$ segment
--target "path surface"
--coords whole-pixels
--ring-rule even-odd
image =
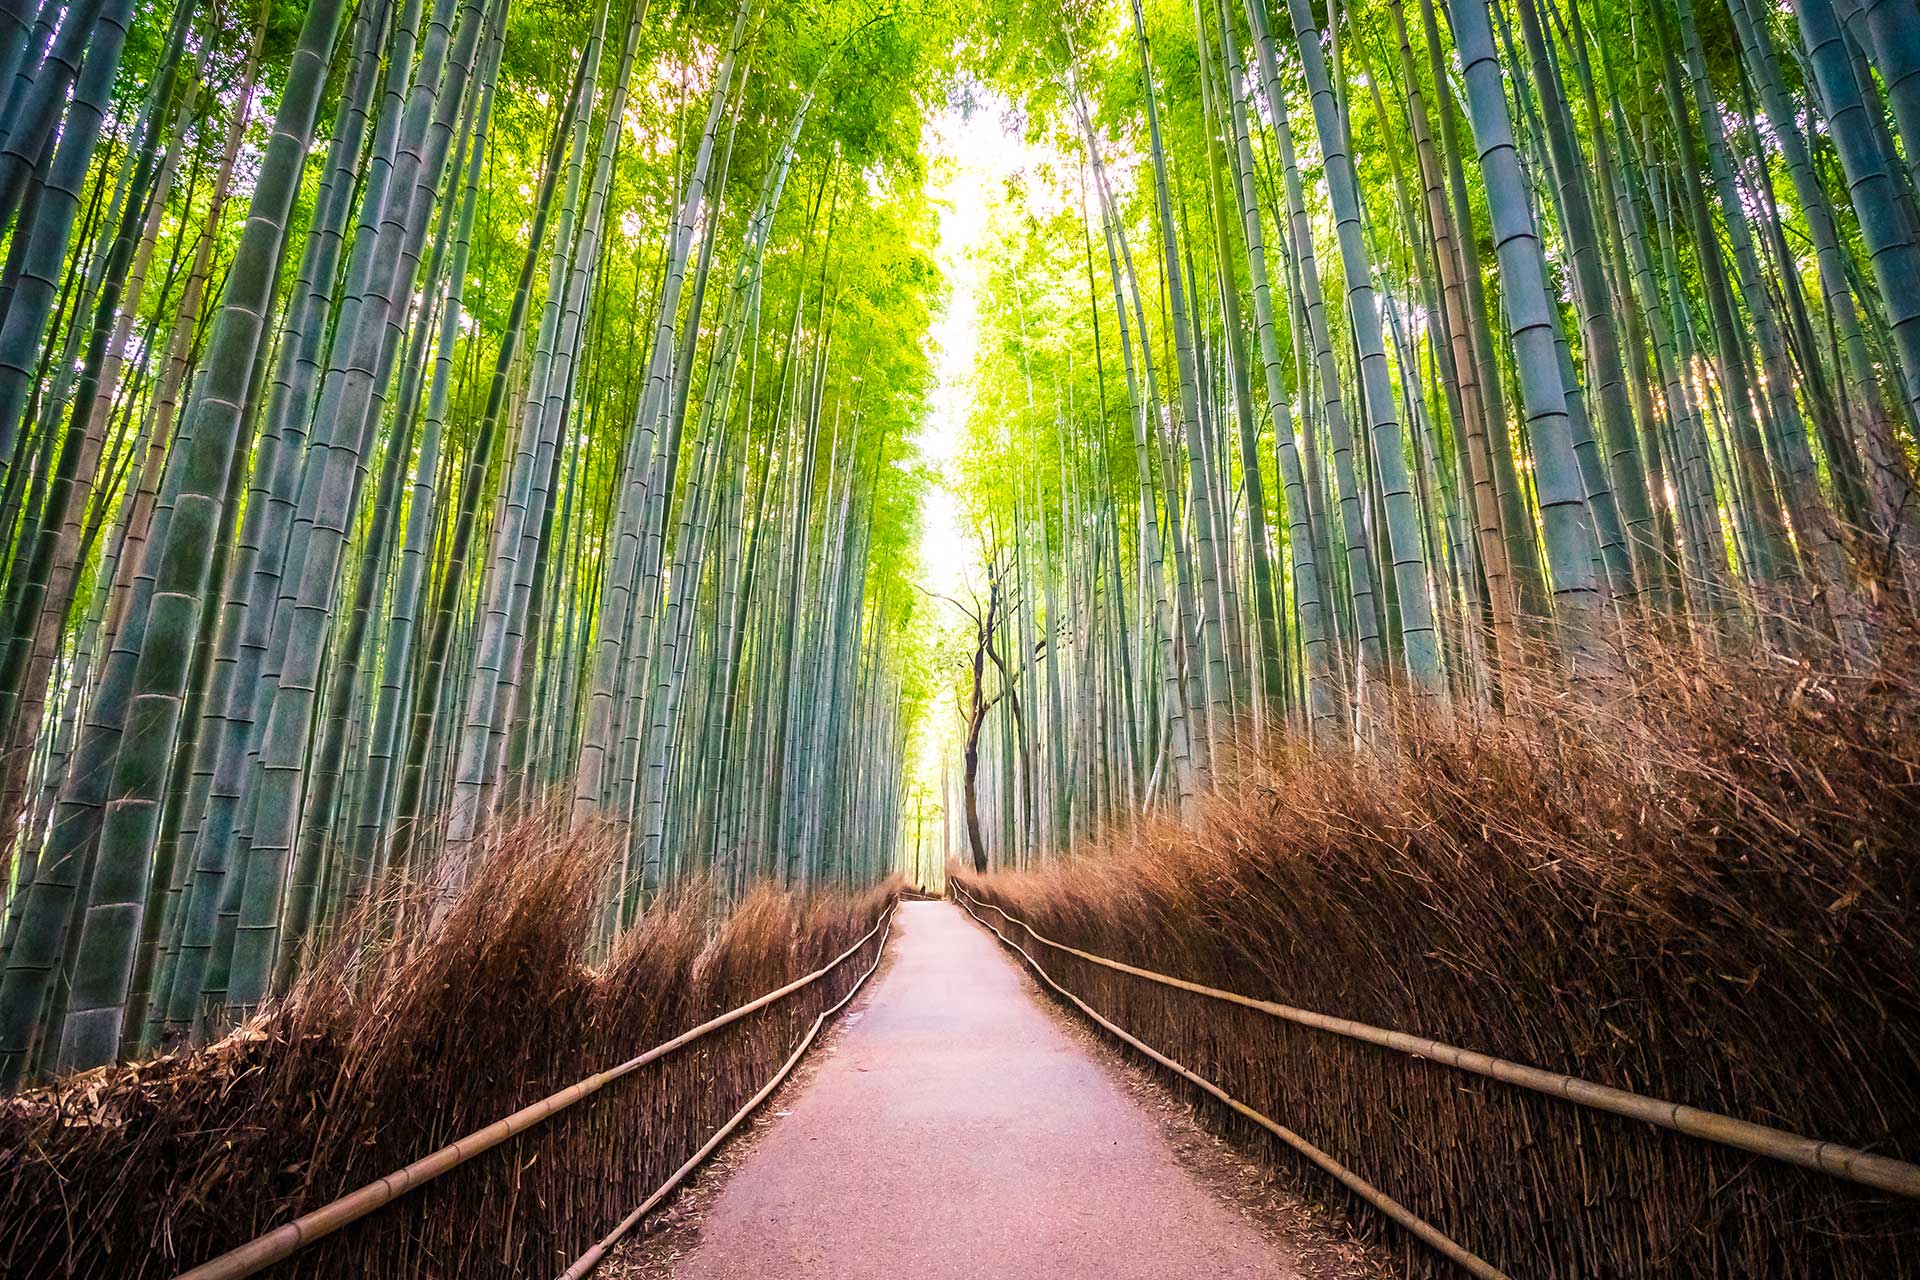
[[[995,941],[948,903],[906,902],[900,906],[889,967],[876,977],[874,993],[783,1117],[774,1121],[706,1208],[695,1249],[674,1270],[690,1280],[785,1277],[889,1280],[1041,1277],[1176,1280],[1188,1277],[1300,1277],[1295,1255],[1209,1191],[1179,1160],[1155,1117],[1038,1003],[1034,990]]]

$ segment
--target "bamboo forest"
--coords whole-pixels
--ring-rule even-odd
[[[1920,50],[1916,0],[0,0],[0,1273],[47,1276],[623,1276],[1885,1276],[1920,1260]],[[744,1123],[745,1153],[705,1162]]]

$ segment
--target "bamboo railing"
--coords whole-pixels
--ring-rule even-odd
[[[828,1019],[848,1005],[878,968],[888,934],[883,934],[873,962],[842,998],[817,1016],[778,1071],[697,1151],[608,1234],[573,1263],[558,1280],[581,1280],[593,1270],[611,1248],[660,1204],[787,1078],[816,1038]],[[892,913],[890,909],[885,920],[889,934]]]
[[[1114,1035],[1286,1142],[1420,1239],[1476,1276],[1489,1277],[1502,1274],[1303,1138],[1235,1098],[1209,1080],[1140,1041],[1055,980],[1031,954],[974,909],[987,908],[1036,943],[1096,966],[1170,988],[1235,1005],[1280,1019],[1492,1079],[1582,1107],[1649,1124],[1721,1146],[1787,1163],[1902,1197],[1920,1199],[1920,1166],[1897,1159],[1550,1071],[1426,1038],[1223,990],[1134,966],[1046,937],[998,905],[974,897],[956,884],[951,886],[954,897],[966,912],[1022,957],[1042,980]]]
[[[972,898],[956,886],[956,894],[993,910],[1041,944],[1096,965],[1187,992],[1235,1004],[1299,1024],[1426,1059],[1589,1108],[1648,1123],[1714,1143],[1804,1167],[1896,1195],[1920,1199],[1920,1165],[1713,1112],[1655,1098],[1507,1060],[1422,1037],[1255,998],[1132,966],[1049,939],[992,903]]]
[[[176,1280],[242,1280],[376,1211],[601,1091],[611,1084],[809,986],[837,969],[879,935],[874,964],[852,989],[856,992],[871,974],[887,941],[895,908],[891,904],[869,932],[826,965],[612,1067],[585,1078],[223,1254],[180,1274]],[[653,1206],[683,1180],[782,1080],[831,1014],[844,1007],[853,992],[820,1015],[770,1085],[763,1088],[642,1206]],[[604,1250],[644,1214],[636,1213],[596,1249]]]
[[[1507,1274],[1469,1250],[1305,1138],[1226,1092],[1218,1085],[1148,1045],[1101,1014],[1053,978],[1031,954],[973,911],[970,902],[991,908],[1038,940],[1039,936],[993,904],[978,902],[953,884],[964,911],[1024,959],[1040,979],[1110,1033],[1231,1108],[1236,1113],[1267,1130],[1340,1181],[1345,1186],[1478,1280],[1512,1280]]]

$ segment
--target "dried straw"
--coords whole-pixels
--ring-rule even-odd
[[[1362,750],[1329,754],[1289,743],[1254,762],[1189,827],[1149,824],[1043,872],[962,880],[967,890],[1070,946],[1208,986],[1430,1037],[1568,1075],[1912,1161],[1920,1156],[1920,857],[1920,661],[1914,629],[1889,625],[1879,666],[1847,671],[1776,658],[1640,654],[1633,686],[1570,692],[1550,682],[1507,681],[1503,712],[1402,713]],[[1920,1273],[1920,1223],[1910,1201],[1562,1101],[1059,954],[1048,968],[1100,1013],[1357,1168],[1384,1191],[1503,1270],[1529,1276],[1896,1276]],[[1313,1185],[1320,1175],[1261,1131],[1217,1110],[1223,1128]],[[1447,1268],[1323,1179],[1328,1194],[1404,1249],[1411,1272],[1445,1275]]]
[[[710,918],[707,894],[693,891],[651,909],[603,968],[585,964],[603,852],[591,842],[557,841],[535,822],[499,835],[466,894],[426,945],[404,951],[375,947],[365,933],[349,934],[286,1002],[206,1049],[75,1078],[0,1107],[0,1273],[28,1276],[168,1278],[589,1074],[815,970],[869,931],[893,889],[804,900],[759,890],[723,921]],[[758,1089],[817,1015],[846,993],[865,966],[855,961],[796,993],[618,1081],[583,1103],[276,1266],[275,1276],[502,1277],[557,1273],[678,1167]]]

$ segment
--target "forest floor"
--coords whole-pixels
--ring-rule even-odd
[[[1054,1007],[992,939],[946,902],[904,902],[886,965],[800,1078],[774,1097],[746,1137],[730,1145],[646,1237],[608,1261],[601,1274],[621,1280],[740,1277],[949,1278],[1046,1276],[1103,1278],[1270,1277],[1279,1280],[1357,1280],[1385,1274],[1385,1255],[1218,1143],[1146,1073],[1128,1065]]]

